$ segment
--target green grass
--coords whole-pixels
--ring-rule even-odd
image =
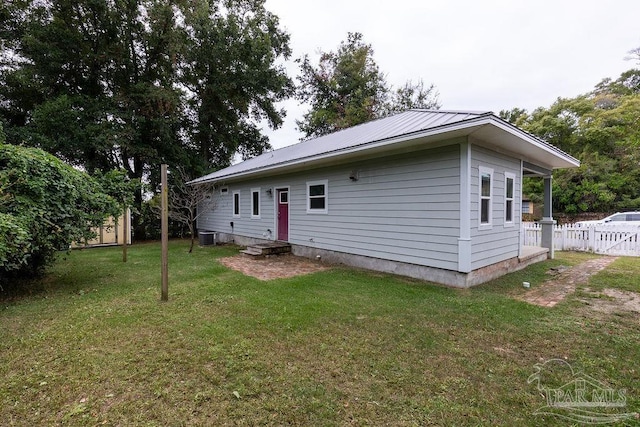
[[[523,425],[570,425],[564,420],[531,415],[544,401],[534,385],[526,383],[535,363],[552,358],[566,358],[575,368],[627,392],[627,411],[640,411],[640,319],[639,315],[593,315],[572,298],[549,310],[512,299],[523,290],[520,283],[526,279],[535,285],[547,279],[545,271],[556,265],[574,265],[592,256],[558,252],[558,259],[539,264],[471,290],[454,290],[399,277],[339,267],[307,276],[263,282],[228,269],[215,260],[238,252],[236,247],[197,248],[187,255],[188,242],[171,241],[169,303],[160,303],[160,252],[158,244],[134,245],[129,251],[129,262],[123,265],[118,247],[75,251],[58,262],[45,279],[36,284],[31,295],[0,300],[0,378],[0,419],[3,425],[209,426],[214,425]],[[640,291],[638,260],[622,258],[591,280],[598,286]]]
[[[614,288],[634,292],[640,292],[640,259],[629,257],[621,257],[609,268],[607,269],[606,274],[597,275],[590,281],[590,288],[594,290],[600,290],[606,288]]]

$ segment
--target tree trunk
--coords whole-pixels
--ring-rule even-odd
[[[195,239],[195,237],[193,223],[190,223],[189,226],[191,237],[191,243],[190,248],[188,253],[191,254],[193,250]]]
[[[146,229],[143,216],[143,190],[141,187],[140,191],[136,192],[134,200],[134,205],[138,214],[133,216],[132,221],[133,231],[134,233],[133,238],[137,241],[147,240]],[[134,156],[133,164],[134,162],[133,179],[142,179],[143,161],[138,156]]]
[[[146,239],[146,233],[145,226],[142,215],[142,206],[143,202],[142,197],[142,190],[136,192],[134,199],[134,205],[136,209],[137,213],[132,216],[133,240],[137,241],[135,242],[141,241]]]

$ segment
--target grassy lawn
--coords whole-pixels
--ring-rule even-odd
[[[539,264],[471,290],[455,290],[393,276],[339,267],[307,276],[263,282],[225,268],[215,259],[238,253],[235,247],[197,248],[189,255],[187,242],[171,242],[169,303],[159,302],[160,244],[138,244],[129,249],[129,262],[123,265],[119,248],[76,250],[60,261],[29,295],[0,300],[0,424],[7,425],[211,426],[216,425],[470,425],[572,425],[564,419],[531,414],[546,403],[534,384],[526,383],[535,363],[554,358],[564,358],[576,369],[628,393],[626,412],[640,411],[640,316],[636,313],[595,313],[582,301],[583,291],[552,308],[537,307],[511,298],[521,292],[523,279],[536,286],[548,278],[544,272],[554,265],[575,265],[591,255],[557,252],[558,259]],[[591,280],[592,289],[611,287],[640,293],[640,260],[621,258]]]

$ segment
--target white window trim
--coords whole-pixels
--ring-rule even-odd
[[[505,196],[504,201],[504,208],[505,208],[504,212],[505,216],[504,221],[504,227],[512,227],[515,225],[516,213],[515,207],[516,191],[516,183],[515,174],[509,172],[505,172],[505,188],[504,192]],[[510,198],[507,197],[507,191],[508,187],[507,183],[508,179],[512,179],[513,181],[512,197]],[[511,221],[507,221],[507,213],[506,215],[507,201],[511,199]]]
[[[252,188],[251,191],[251,218],[254,219],[260,219],[261,217],[261,199],[260,188]],[[254,193],[258,193],[258,215],[254,215]]]
[[[493,195],[494,180],[493,176],[494,172],[493,169],[482,166],[479,166],[478,181],[478,230],[485,230],[493,228]],[[488,198],[489,202],[488,220],[487,224],[482,222],[482,202],[483,198],[482,193],[482,176],[485,174],[489,174],[490,178],[490,193]]]
[[[328,201],[329,197],[328,192],[328,180],[318,180],[316,181],[308,181],[306,184],[307,192],[306,190],[306,195],[307,213],[314,214],[328,214]],[[315,185],[324,185],[325,191],[324,197],[325,199],[325,205],[324,209],[311,209],[310,204],[311,197],[310,194],[310,187]]]
[[[241,194],[240,190],[236,191],[232,191],[232,217],[236,217],[237,218],[241,217]],[[235,211],[235,207],[236,193],[238,196],[238,212],[236,215]]]
[[[221,187],[220,190],[220,194],[223,195],[227,195],[229,192],[229,188],[225,186],[226,187]]]

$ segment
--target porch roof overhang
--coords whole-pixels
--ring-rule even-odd
[[[580,161],[552,145],[504,121],[493,116],[478,128],[470,133],[473,142],[519,158],[523,160],[524,168],[527,172],[539,175],[548,175],[555,169],[579,167]]]
[[[490,113],[473,114],[469,119],[452,122],[407,133],[402,133],[379,139],[367,140],[362,143],[350,143],[327,150],[318,149],[309,151],[301,150],[297,147],[314,141],[310,140],[289,147],[265,153],[259,156],[191,181],[189,185],[209,182],[230,182],[298,171],[324,166],[344,163],[357,160],[419,150],[452,144],[461,138],[467,138],[472,144],[482,146],[520,159],[530,166],[526,171],[539,175],[555,169],[577,167],[581,163],[572,156]],[[289,150],[293,151],[297,150],[299,155],[290,156]],[[339,132],[330,136],[338,136]]]

